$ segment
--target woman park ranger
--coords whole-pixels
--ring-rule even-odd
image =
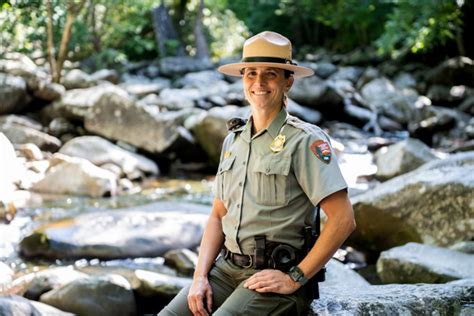
[[[339,168],[327,135],[320,128],[302,121],[288,114],[286,109],[287,95],[295,79],[313,75],[312,70],[295,64],[292,60],[291,41],[279,34],[267,31],[256,35],[246,41],[243,48],[243,58],[241,62],[222,66],[218,69],[221,73],[242,77],[245,96],[251,107],[251,115],[247,121],[231,120],[230,131],[224,142],[214,189],[214,199],[211,213],[201,243],[198,262],[191,285],[182,290],[158,315],[307,315],[313,296],[306,282],[317,274],[355,228],[353,210],[347,195],[347,187]],[[327,216],[327,221],[316,243],[305,250],[305,227],[311,224],[314,206],[321,206]]]

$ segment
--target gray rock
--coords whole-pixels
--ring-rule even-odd
[[[14,272],[9,266],[2,262],[0,262],[0,293],[3,293],[4,290],[11,282],[13,280]]]
[[[414,77],[409,73],[405,72],[400,72],[394,79],[394,85],[399,89],[403,89],[408,88],[415,89],[416,87],[416,81]]]
[[[189,278],[185,278],[167,275],[159,273],[143,270],[137,270],[135,273],[136,278],[140,281],[140,285],[136,291],[141,295],[147,297],[154,296],[165,299],[169,300],[173,298],[182,288],[188,286],[193,281]]]
[[[474,89],[464,86],[451,86],[453,87],[438,85],[432,85],[429,89],[426,95],[434,104],[445,106],[455,106],[460,105],[461,102],[470,96],[474,96]]]
[[[323,316],[334,315],[348,316],[359,315],[459,315],[463,305],[468,305],[474,294],[474,279],[455,281],[445,284],[387,285],[376,285],[354,289],[350,288],[333,287],[322,290],[320,299],[312,302],[312,309],[315,314]]]
[[[327,62],[319,62],[321,63],[317,63],[315,69],[315,74],[321,78],[324,79],[326,79],[333,74],[338,71],[337,66],[334,65],[334,64]]]
[[[300,118],[305,121],[310,123],[315,124],[319,123],[321,119],[321,113],[317,111],[300,105],[290,99],[288,99],[288,104],[287,109],[289,113]]]
[[[362,74],[363,72],[363,68],[359,67],[349,66],[345,67],[340,67],[336,73],[332,74],[329,78],[329,79],[334,81],[343,80],[347,80],[353,83],[356,83]]]
[[[14,144],[23,144],[32,143],[38,146],[42,150],[54,152],[58,150],[61,145],[61,141],[55,137],[52,136],[38,130],[24,125],[7,123],[1,124],[0,122],[0,132],[3,132],[8,139]]]
[[[125,142],[143,150],[153,153],[161,153],[167,149],[178,139],[179,135],[175,121],[167,119],[167,117],[151,111],[146,107],[141,106],[135,103],[132,99],[124,97],[116,93],[104,94],[92,108],[92,115],[88,116],[85,121],[85,128],[89,131],[106,137],[106,138]]]
[[[25,171],[23,166],[16,156],[15,150],[9,139],[2,133],[0,131],[0,153],[1,151],[0,160],[0,202],[9,203],[11,200],[11,196],[15,188],[15,183],[20,180],[23,175],[24,177]]]
[[[26,290],[23,296],[29,299],[33,300],[38,301],[41,295],[53,289],[58,288],[67,284],[75,280],[82,278],[88,278],[87,274],[75,270],[71,267],[58,267],[40,271],[32,274],[33,275],[26,275],[20,278],[31,279],[31,280],[26,287]]]
[[[469,254],[473,254],[474,256],[474,241],[464,241],[455,244],[450,247],[451,250],[457,251]]]
[[[68,316],[72,316],[75,314],[68,313],[55,308],[45,304],[29,300],[20,296],[12,295],[4,295],[0,297],[0,315],[5,316]]]
[[[35,91],[34,92],[34,96],[43,100],[48,101],[54,101],[61,98],[65,93],[66,92],[66,88],[62,85],[57,83],[41,82],[38,87],[39,88]]]
[[[426,79],[429,83],[436,84],[442,84],[447,86],[464,85],[474,87],[474,63],[471,58],[459,56],[454,58],[449,59],[441,63],[437,66],[426,73]]]
[[[91,109],[99,100],[104,94],[113,93],[124,97],[129,97],[129,94],[124,90],[109,83],[107,84],[103,84],[89,88],[83,89],[75,89],[66,92],[60,100],[54,102],[42,110],[45,115],[52,118],[63,117],[70,120],[82,122],[87,115],[89,115]]]
[[[189,57],[168,57],[162,58],[159,62],[159,68],[162,75],[171,77],[188,73],[201,71],[210,69],[214,66],[208,61],[202,60]]]
[[[44,228],[41,232],[37,232],[24,238],[20,244],[21,253],[27,257],[42,256],[52,258],[94,258],[105,259],[139,257],[153,257],[162,255],[171,249],[178,248],[193,248],[199,244],[209,212],[209,207],[205,206],[181,203],[159,202],[133,208],[116,210],[108,212],[97,212],[81,215],[59,226],[53,224]]]
[[[27,104],[28,100],[27,87],[26,82],[23,78],[6,74],[0,73],[0,115],[3,114],[15,113],[23,109]]]
[[[166,89],[162,90],[159,96],[160,100],[157,104],[166,108],[170,110],[177,110],[194,107],[195,103],[204,96],[199,89],[195,88],[187,88],[185,89]]]
[[[470,96],[464,100],[459,106],[458,108],[459,110],[469,114],[472,115],[474,115],[474,96]]]
[[[448,246],[460,241],[471,240],[474,236],[474,223],[472,219],[474,212],[472,200],[474,184],[474,152],[455,154],[444,160],[436,160],[428,163],[413,171],[380,184],[368,192],[356,196],[351,199],[353,204],[358,229],[351,235],[350,240],[354,243],[363,245],[364,249],[381,251],[410,242],[420,242],[433,245]]]
[[[165,260],[165,264],[166,264],[174,268],[179,272],[185,275],[192,276],[196,267],[198,259],[198,255],[192,251],[188,249],[174,249],[167,252],[164,256]]]
[[[128,316],[136,314],[136,310],[135,299],[129,283],[125,278],[117,275],[108,275],[100,277],[80,278],[65,285],[65,286],[54,289],[42,295],[40,301],[45,303],[75,314],[80,315],[100,316],[105,315],[121,315]]]
[[[289,92],[289,97],[299,104],[301,104],[319,108],[327,106],[336,106],[342,104],[343,100],[341,96],[327,83],[323,81],[319,78],[315,76],[304,78],[296,80],[293,86]]]
[[[362,287],[366,287],[370,286],[369,282],[368,282],[361,276],[356,272],[350,269],[342,263],[332,258],[326,265],[326,281],[319,283],[320,291],[323,292],[328,288],[333,288],[337,287],[341,288],[354,289]]]
[[[146,77],[140,76],[124,76],[124,81],[119,86],[129,93],[138,97],[143,97],[149,94],[159,94],[161,91],[170,87],[170,82],[168,79],[160,78],[156,78],[151,80]]]
[[[199,89],[203,87],[206,87],[218,84],[223,81],[224,75],[215,70],[207,70],[205,71],[188,73],[178,80],[176,81],[175,86],[178,88],[195,88]]]
[[[90,78],[94,81],[102,81],[100,80],[108,81],[114,84],[118,84],[120,80],[120,78],[119,74],[116,70],[106,69],[102,69],[97,71],[90,75]]]
[[[107,195],[116,195],[117,186],[117,179],[115,175],[109,171],[96,166],[89,161],[85,159],[73,157],[69,157],[61,154],[55,154],[50,161],[50,166],[46,172],[44,178],[32,185],[31,190],[36,192],[60,194],[80,195],[94,197],[101,197]]]
[[[130,152],[98,136],[82,136],[71,140],[62,146],[59,152],[70,156],[83,158],[88,160],[98,166],[108,163],[112,163],[120,167],[125,175],[133,175],[138,170],[147,174],[159,175],[159,169],[155,162],[147,158],[132,152]]]
[[[408,244],[382,252],[377,262],[377,272],[381,280],[385,283],[442,283],[474,276],[474,255],[467,254],[443,248],[415,243],[408,243]]]
[[[90,75],[79,69],[72,69],[71,71],[67,72],[65,76],[61,78],[61,82],[67,90],[78,89],[88,88],[97,85],[97,81],[93,79]]]
[[[376,177],[383,180],[386,180],[413,170],[417,168],[423,164],[438,158],[431,152],[429,147],[417,139],[407,139],[390,146],[379,149],[375,154],[377,168]]]
[[[4,59],[0,59],[0,71],[14,76],[18,76],[23,78],[26,80],[27,86],[29,91],[33,91],[37,90],[39,85],[42,84],[47,83],[51,81],[49,74],[44,70],[37,67],[35,63],[28,57],[20,53],[15,52],[11,52],[3,55]]]

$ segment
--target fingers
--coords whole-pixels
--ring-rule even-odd
[[[190,295],[188,298],[188,306],[190,310],[193,314],[195,316],[207,316],[209,315],[207,311],[205,310],[203,302],[203,298],[202,295]]]
[[[207,309],[209,313],[212,313],[212,309],[213,299],[212,294],[213,296],[212,290],[209,288],[206,293]]]
[[[288,275],[280,271],[276,270],[263,270],[253,275],[244,283],[244,287],[261,293],[270,292],[284,294],[289,294],[294,292],[297,288],[294,287],[291,280]]]

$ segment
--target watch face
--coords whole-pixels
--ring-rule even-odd
[[[290,269],[289,274],[292,279],[296,282],[297,282],[303,277],[303,273],[298,267],[294,267]]]

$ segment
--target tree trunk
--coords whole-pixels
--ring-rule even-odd
[[[85,3],[85,0],[81,0],[80,2],[76,4],[73,2],[69,3],[67,11],[67,16],[60,45],[60,48],[57,60],[57,64],[55,73],[53,73],[53,82],[59,83],[61,78],[61,73],[63,65],[67,55],[67,46],[71,37],[73,23],[75,18],[82,8]]]
[[[207,43],[205,36],[203,32],[203,22],[202,24],[203,16],[204,4],[204,0],[200,0],[200,2],[196,16],[196,21],[194,29],[194,32],[196,44],[196,58],[208,61],[210,59],[208,50]]]
[[[52,5],[51,0],[47,0],[46,4],[47,10],[48,21],[47,24],[47,47],[48,59],[50,66],[51,75],[54,77],[56,73],[56,65],[55,52],[54,39],[53,30]]]

